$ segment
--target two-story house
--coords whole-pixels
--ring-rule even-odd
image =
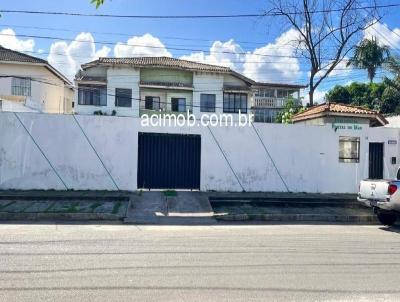
[[[278,113],[284,109],[288,101],[291,100],[294,106],[302,106],[302,103],[300,95],[300,90],[307,87],[303,85],[288,84],[268,83],[255,83],[253,86],[253,97],[252,108],[254,115],[254,121],[256,122],[273,123],[275,120]]]
[[[259,107],[253,105],[257,91],[268,84],[258,84],[252,80],[226,67],[206,64],[166,57],[133,57],[131,58],[100,58],[92,62],[82,65],[82,69],[77,75],[75,81],[77,87],[75,101],[75,112],[81,114],[92,114],[101,112],[107,114],[138,117],[142,115],[156,112],[179,113],[189,111],[197,117],[202,113],[216,113],[247,114]],[[302,86],[292,86],[292,90],[296,88],[298,92]],[[279,89],[276,85],[270,89]],[[283,105],[277,101],[276,105]],[[282,89],[287,89],[284,84]]]
[[[68,79],[45,60],[5,48],[0,46],[0,111],[17,111],[55,113],[72,113],[72,102],[74,95],[72,83]]]

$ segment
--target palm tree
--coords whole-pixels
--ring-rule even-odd
[[[385,69],[386,69],[393,74],[396,78],[400,79],[400,59],[399,57],[389,56],[384,65]]]
[[[366,69],[368,73],[368,78],[372,84],[374,78],[376,74],[377,69],[382,66],[382,64],[386,62],[390,55],[389,47],[385,45],[381,47],[377,42],[375,38],[370,39],[372,40],[366,39],[362,40],[360,44],[357,47],[356,45],[354,55],[347,64],[347,66],[352,65],[359,68]]]

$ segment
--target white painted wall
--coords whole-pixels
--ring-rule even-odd
[[[219,74],[199,73],[194,73],[193,78],[193,84],[194,88],[193,95],[193,112],[195,116],[201,116],[200,108],[200,104],[201,94],[216,94],[216,108],[215,113],[220,114],[222,113],[223,101],[223,89],[224,79],[223,75]]]
[[[24,103],[15,101],[3,100],[0,97],[0,111],[11,112],[39,112],[27,106]]]
[[[92,115],[94,112],[99,110],[110,115],[114,109],[119,116],[128,116],[139,117],[139,103],[140,95],[139,90],[140,74],[138,69],[130,68],[120,68],[116,67],[114,68],[101,68],[87,69],[93,72],[88,75],[99,76],[103,76],[105,71],[107,75],[107,106],[100,106],[78,105],[78,91],[75,92],[75,112],[79,114]],[[132,89],[132,107],[115,107],[115,100],[116,88]]]
[[[107,89],[109,95],[107,98],[107,106],[115,106],[115,96],[114,98],[116,88],[123,88],[132,89],[132,108],[116,107],[115,109],[118,115],[123,116],[138,116],[139,114],[140,94],[139,90],[140,74],[139,69],[127,68],[108,68],[107,71],[107,78],[108,82]]]
[[[67,113],[66,109],[71,107],[71,105],[66,105],[65,102],[68,98],[72,103],[73,93],[72,89],[65,89],[64,82],[43,66],[28,64],[7,63],[1,62],[0,65],[0,75],[30,77],[40,81],[31,81],[31,97],[28,97],[26,101],[28,106],[46,113]],[[2,78],[0,81],[0,95],[7,96],[11,95],[11,78]],[[44,82],[52,83],[51,84],[43,83]]]
[[[353,193],[357,191],[359,180],[368,177],[368,142],[385,142],[385,178],[395,178],[397,165],[392,165],[389,160],[394,155],[400,163],[399,144],[389,145],[387,140],[395,140],[399,143],[399,129],[363,127],[361,131],[349,130],[335,130],[329,125],[321,126],[267,124],[255,123],[259,133],[282,177],[291,191],[298,192],[324,192]],[[188,128],[163,127],[157,128],[142,127],[139,118],[126,117],[76,116],[76,117],[120,188],[124,190],[136,191],[137,173],[137,150],[138,132],[188,133],[201,135],[201,190],[238,191],[242,190],[207,128],[202,127]],[[44,152],[69,189],[83,189],[116,190],[114,185],[80,130],[73,117],[69,115],[53,115],[30,113],[19,113],[18,115]],[[2,112],[0,118],[0,189],[66,189],[20,124],[14,114]],[[285,191],[285,188],[271,160],[265,151],[253,128],[221,127],[223,128],[211,128],[246,191]],[[342,135],[361,137],[361,163],[338,163],[339,139]]]

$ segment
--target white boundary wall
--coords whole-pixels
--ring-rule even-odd
[[[389,128],[369,128],[365,127],[361,130],[334,130],[330,125],[320,126],[266,124],[256,123],[255,125],[275,164],[290,190],[294,192],[353,193],[357,191],[359,180],[368,177],[368,142],[384,142],[385,163],[384,168],[385,178],[395,178],[397,165],[391,164],[391,157],[396,157],[399,164],[399,129]],[[76,117],[120,189],[132,191],[137,190],[137,152],[138,132],[183,133],[200,134],[202,147],[201,156],[201,190],[232,191],[243,191],[236,179],[207,128],[142,127],[139,118],[125,117],[81,116]],[[115,186],[99,160],[71,115],[55,115],[32,113],[17,113],[19,117],[50,161],[69,189],[116,190]],[[65,190],[64,186],[13,113],[0,113],[0,189],[48,189]],[[215,127],[212,130],[246,191],[285,191],[285,187],[271,160],[265,151],[253,128]],[[339,163],[339,136],[360,136],[361,144],[360,163]],[[388,144],[388,140],[396,140],[398,144]]]

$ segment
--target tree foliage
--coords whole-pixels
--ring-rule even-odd
[[[287,102],[286,103],[284,110],[283,110],[276,115],[275,122],[278,123],[289,124],[293,123],[293,119],[292,121],[294,115],[305,110],[302,106],[300,106],[295,102],[293,98],[289,98]]]
[[[104,4],[104,0],[91,0],[91,4],[92,3],[96,5],[96,9],[97,8],[103,4]]]
[[[366,69],[368,73],[368,77],[371,83],[375,77],[377,69],[383,65],[388,59],[390,55],[389,47],[385,45],[381,47],[378,43],[375,38],[370,39],[366,39],[362,40],[360,44],[355,47],[354,55],[347,64],[347,66],[352,65],[359,68]]]
[[[360,83],[354,82],[345,86],[337,85],[328,92],[325,96],[326,100],[330,102],[336,102],[365,107],[369,109],[377,110],[383,113],[394,113],[398,103],[400,104],[400,98],[395,99],[396,94],[393,93],[394,88],[388,85],[387,82],[377,83]]]
[[[390,56],[386,61],[384,67],[393,74],[396,78],[400,78],[400,60],[398,57]]]
[[[344,103],[361,106],[371,109],[377,110],[385,114],[400,114],[400,58],[391,56],[387,58],[382,66],[390,72],[393,76],[389,78],[387,77],[380,83],[360,83],[354,82],[345,86],[337,85],[330,90],[325,96],[327,101]]]

